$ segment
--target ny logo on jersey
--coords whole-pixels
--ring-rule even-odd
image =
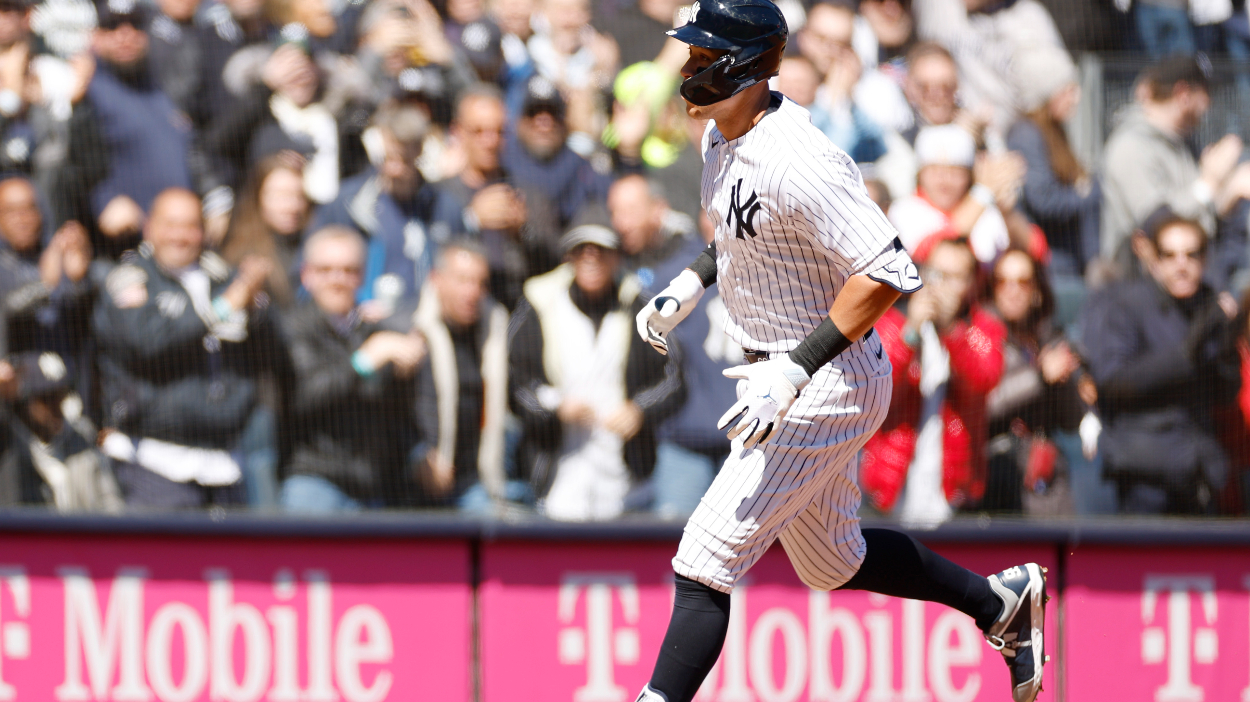
[[[731,196],[729,205],[730,211],[726,219],[726,226],[735,225],[735,238],[743,239],[743,230],[753,238],[757,236],[754,226],[754,219],[762,206],[758,201],[758,194],[753,191],[749,199],[745,202],[741,202],[744,193],[741,177],[735,186],[731,187]]]

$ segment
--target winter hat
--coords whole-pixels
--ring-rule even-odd
[[[1078,81],[1078,70],[1066,50],[1060,47],[1050,46],[1036,46],[1017,51],[1013,60],[1013,72],[1023,111],[1031,112],[1044,106],[1050,98],[1066,86]]]
[[[976,147],[972,135],[962,127],[953,124],[921,128],[915,140],[915,151],[920,168],[933,165],[958,166],[972,168],[975,161]]]

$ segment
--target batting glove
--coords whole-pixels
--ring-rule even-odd
[[[704,287],[698,275],[689,269],[685,269],[663,290],[644,306],[636,318],[637,330],[642,339],[648,342],[655,350],[664,355],[668,354],[667,335],[672,329],[689,315],[703,295]]]
[[[800,390],[810,382],[811,378],[803,368],[790,359],[789,354],[782,354],[775,358],[749,365],[736,366],[723,371],[724,377],[745,380],[746,386],[739,399],[718,421],[718,429],[723,430],[733,424],[726,435],[732,440],[745,433],[744,448],[750,448],[767,442],[774,434],[774,430],[794,402]]]

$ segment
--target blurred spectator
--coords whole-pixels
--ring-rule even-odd
[[[529,280],[509,329],[511,402],[524,427],[519,459],[542,502],[544,514],[556,519],[577,521],[612,519],[624,511],[627,492],[650,475],[655,464],[657,425],[679,409],[686,395],[675,358],[658,355],[633,331],[633,319],[643,304],[635,276],[619,274],[619,239],[610,229],[590,224],[576,227],[561,239],[569,262],[547,274]]]
[[[438,15],[427,3],[401,0],[377,0],[368,4],[361,18],[359,29],[362,38],[356,56],[362,67],[374,83],[373,103],[380,104],[402,92],[430,92],[434,82],[439,83],[435,92],[445,92],[450,81],[463,86],[477,80],[453,62],[454,49],[443,33]],[[406,71],[409,85],[404,85]]]
[[[579,91],[608,87],[619,66],[619,48],[611,37],[595,31],[590,25],[591,13],[589,0],[539,0],[534,21],[535,32],[526,44],[538,74],[545,76],[565,91]]]
[[[490,262],[492,296],[511,310],[521,295],[521,284],[531,275],[549,270],[556,260],[557,213],[535,185],[513,178],[502,163],[505,123],[504,105],[499,90],[480,84],[461,95],[451,133],[463,150],[466,164],[460,174],[437,184],[438,189],[448,197],[458,215],[452,223],[453,233],[477,237],[486,248]]]
[[[916,40],[915,25],[911,10],[911,0],[862,0],[859,4],[859,13],[870,26],[878,47],[877,62],[883,64],[903,59]]]
[[[1214,290],[1201,281],[1209,242],[1201,224],[1173,215],[1153,218],[1146,236],[1135,236],[1133,246],[1150,275],[1146,279],[1116,283],[1086,309],[1083,337],[1105,424],[1101,439],[1105,475],[1118,482],[1121,511],[1137,513],[1211,513],[1217,492],[1223,490],[1229,473],[1227,457],[1214,435],[1212,409],[1235,398],[1240,386],[1239,359],[1235,342],[1236,333]]]
[[[1193,55],[1197,50],[1211,50],[1216,48],[1211,38],[1219,30],[1215,26],[1228,20],[1233,15],[1233,3],[1219,0],[1135,0],[1121,0],[1115,4],[1122,10],[1131,10],[1138,40],[1151,58],[1156,59],[1173,54]],[[1200,42],[1200,35],[1209,40]]]
[[[918,259],[925,259],[935,241],[966,237],[980,263],[989,264],[1017,238],[1029,239],[1029,232],[1014,235],[1006,216],[1015,217],[1012,210],[1024,172],[1023,160],[1015,156],[993,160],[983,158],[978,161],[973,139],[963,127],[950,124],[922,129],[916,140],[916,150],[919,166],[916,194],[892,202],[889,214],[890,220],[898,230],[903,245]]]
[[[149,41],[145,6],[129,0],[98,0],[99,24],[91,41],[97,63],[84,99],[73,108],[65,186],[71,188],[75,209],[61,218],[94,223],[103,238],[96,242],[97,252],[112,258],[134,245],[155,197],[167,187],[190,188],[193,180],[187,155],[191,140],[191,124],[156,81],[149,59]]]
[[[895,308],[888,311],[875,328],[893,365],[894,391],[889,413],[881,429],[865,446],[861,476],[866,493],[874,508],[896,514],[906,524],[933,526],[949,518],[953,509],[976,507],[983,497],[985,485],[987,427],[986,400],[1003,373],[1003,345],[1007,332],[1001,322],[972,302],[978,263],[969,246],[960,240],[942,240],[935,244],[921,272],[927,285],[908,299],[905,313]]]
[[[515,124],[515,138],[507,140],[501,156],[503,166],[511,176],[521,182],[534,183],[557,210],[561,229],[569,223],[587,201],[602,201],[607,191],[608,179],[593,169],[590,163],[567,146],[568,130],[566,119],[567,105],[554,84],[543,76],[534,76],[529,80],[520,115]]]
[[[200,0],[157,0],[155,11],[151,13],[146,29],[150,39],[150,61],[157,81],[165,93],[176,106],[189,116],[196,115],[202,93],[200,60],[204,53],[200,45],[200,38],[193,23]]]
[[[801,56],[786,57],[782,62],[777,83],[778,90],[808,110],[813,124],[857,162],[874,162],[886,153],[886,146],[880,129],[851,99],[854,75],[848,73],[846,81],[827,80],[822,89],[819,76],[809,60]]]
[[[373,321],[389,316],[404,304],[414,302],[431,269],[438,243],[446,239],[453,228],[459,226],[459,212],[453,201],[436,188],[426,184],[417,166],[429,125],[426,113],[406,103],[388,102],[374,116],[364,139],[373,166],[345,182],[337,199],[316,211],[312,228],[317,229],[331,224],[352,227],[366,234],[368,252],[358,299],[372,303],[361,311]]]
[[[1037,514],[1072,513],[1067,460],[1054,439],[1060,431],[1074,433],[1088,408],[1078,392],[1081,361],[1051,322],[1055,303],[1042,269],[1027,253],[1011,249],[998,260],[993,270],[992,305],[1008,330],[1003,349],[1004,365],[1002,378],[987,398],[990,438],[984,509]]]
[[[620,49],[620,66],[627,67],[641,61],[653,61],[660,53],[667,39],[665,32],[685,22],[677,20],[678,8],[685,3],[681,0],[639,0],[636,4],[630,3],[603,23],[603,29],[614,38]]]
[[[1046,47],[1023,54],[1016,59],[1015,70],[1020,79],[1025,117],[1014,124],[1007,136],[1007,146],[1024,157],[1027,168],[1020,204],[1022,211],[1045,232],[1051,253],[1048,269],[1052,274],[1070,277],[1082,277],[1086,265],[1098,255],[1101,193],[1098,183],[1085,170],[1073,151],[1064,126],[1075,114],[1081,97],[1076,68],[1065,50]]]
[[[703,162],[701,141],[706,127],[707,121],[687,118],[680,120],[681,132],[685,139],[679,141],[680,149],[672,162],[661,168],[648,169],[648,177],[661,185],[666,199],[674,210],[696,221],[702,211],[701,196],[701,186]]]
[[[614,182],[609,190],[607,201],[612,227],[620,238],[620,250],[625,268],[636,274],[645,291],[658,283],[661,287],[677,274],[658,280],[656,270],[673,256],[676,251],[689,249],[688,241],[699,238],[694,235],[695,223],[687,216],[672,209],[666,200],[661,186],[641,175],[626,175]]]
[[[678,359],[688,396],[675,416],[660,424],[655,468],[652,480],[654,495],[653,511],[663,518],[684,518],[693,512],[729,453],[731,443],[717,427],[714,408],[731,406],[737,400],[735,384],[724,382],[723,370],[744,363],[742,349],[725,334],[723,324],[725,305],[720,296],[710,289],[687,319],[671,332],[670,339],[675,339],[682,352]],[[640,297],[648,301],[690,264],[714,237],[714,225],[706,214],[700,216],[700,236],[689,235],[659,240],[660,244],[681,243],[675,248],[664,246],[668,255],[654,264],[653,281],[644,287]]]
[[[1237,164],[1243,148],[1240,138],[1231,134],[1205,148],[1197,161],[1185,140],[1191,136],[1209,107],[1210,65],[1191,56],[1172,56],[1146,69],[1137,82],[1135,96],[1138,107],[1111,134],[1104,149],[1101,253],[1105,260],[1114,261],[1123,272],[1134,265],[1128,245],[1131,233],[1156,209],[1166,204],[1177,215],[1198,221],[1204,231],[1213,233],[1217,216],[1227,214],[1238,200],[1250,196],[1250,164]]]
[[[534,14],[535,0],[491,0],[490,5],[490,14],[502,32],[501,49],[507,67],[504,80],[505,87],[524,80],[535,70],[526,44],[533,35],[532,20]]]
[[[975,116],[961,109],[958,101],[959,81],[958,67],[950,53],[938,43],[923,42],[915,45],[907,55],[908,72],[904,84],[904,91],[913,114],[913,125],[902,133],[909,143],[914,145],[916,136],[923,127],[958,123],[977,137],[985,124]]]
[[[62,410],[71,391],[67,368],[60,356],[53,351],[16,354],[11,364],[0,360],[0,386],[4,386],[6,377],[10,378],[11,398],[0,388],[0,404],[12,399],[12,415],[0,407],[0,435],[0,505],[45,504],[59,511],[119,511],[122,505],[120,494],[105,457],[95,448],[95,430],[79,417],[67,418]]]
[[[265,290],[279,308],[286,310],[294,305],[298,288],[298,263],[302,236],[309,219],[310,206],[303,187],[303,159],[296,154],[288,151],[272,155],[260,161],[253,170],[234,210],[229,230],[219,251],[228,264],[237,266],[250,255],[265,258],[270,262],[271,270]]]
[[[23,0],[8,0],[0,4],[0,173],[31,173],[35,166],[34,155],[41,142],[49,139],[49,132],[55,128],[54,120],[46,107],[47,100],[58,92],[55,87],[44,90],[38,75],[41,67],[53,64],[64,68],[64,63],[50,56],[38,57],[39,47],[32,42],[30,27],[31,6]]]
[[[672,65],[659,62],[640,62],[627,67],[620,72],[613,83],[613,97],[611,121],[603,131],[601,142],[611,150],[616,172],[635,172],[645,168],[666,169],[676,162],[689,143],[701,144],[702,128],[692,143],[688,132],[690,119],[686,115],[686,103],[677,92],[680,77]],[[680,59],[683,54],[675,54],[671,48],[665,48],[663,60]],[[683,47],[679,41],[672,46]],[[701,148],[698,153],[701,163]]]
[[[268,43],[272,26],[264,15],[264,0],[219,0],[202,9],[198,43],[202,51],[199,80],[203,92],[201,101],[203,112],[200,116],[206,126],[231,111],[237,102],[246,96],[247,87],[234,80],[238,68],[226,69],[240,51],[249,47],[261,47]]]
[[[100,347],[99,362],[106,414],[104,451],[118,462],[115,472],[128,507],[165,509],[237,504],[245,499],[239,444],[254,414],[256,396],[253,375],[272,358],[269,320],[255,302],[270,272],[267,260],[246,258],[235,277],[219,256],[204,251],[199,198],[184,189],[170,188],[156,197],[144,229],[144,244],[134,253],[128,253],[108,276],[95,311],[93,329]]]
[[[82,344],[85,330],[80,328],[89,315],[91,285],[88,277],[92,258],[91,246],[83,227],[76,222],[66,222],[44,247],[42,239],[44,232],[43,219],[34,185],[24,178],[11,178],[0,182],[0,314],[5,323],[0,328],[0,357],[9,353],[37,350],[55,350],[65,354]]]
[[[896,135],[886,135],[890,150],[877,164],[876,172],[889,187],[892,196],[897,199],[911,194],[915,187],[917,167],[914,150],[916,136],[923,127],[958,123],[977,136],[984,126],[971,114],[960,110],[957,98],[959,83],[958,68],[949,52],[940,45],[930,42],[920,42],[912,47],[907,54],[907,72],[902,82],[911,113],[911,125]]]
[[[501,500],[524,501],[529,491],[527,483],[507,480],[504,473],[505,433],[508,411],[508,311],[488,296],[489,270],[485,253],[473,242],[459,240],[442,247],[416,313],[415,326],[426,337],[430,359],[418,378],[417,419],[424,442],[413,456],[425,495],[432,503],[453,505],[464,511],[487,513]]]
[[[366,248],[358,232],[333,225],[312,234],[306,242],[301,278],[313,301],[290,314],[284,321],[285,336],[296,377],[285,429],[293,448],[280,495],[281,506],[288,511],[311,513],[351,511],[397,502],[406,492],[400,472],[407,449],[415,442],[412,432],[413,375],[426,353],[420,337],[384,330],[360,317],[356,303],[357,291],[363,280]]]
[[[913,0],[918,37],[923,40],[936,42],[949,50],[960,68],[961,95],[964,105],[976,114],[984,114],[988,117],[991,140],[1001,140],[1020,110],[1020,86],[1011,70],[1015,58],[1043,46],[1063,48],[1063,42],[1049,13],[1037,0],[1016,0],[1008,3],[992,0]]]
[[[326,51],[341,54],[351,53],[354,48],[355,21],[361,9],[359,5],[343,7],[342,15],[336,17],[329,0],[266,0],[264,11],[272,23],[286,31],[298,26],[305,30],[304,39],[311,53]]]
[[[322,72],[308,51],[309,34],[296,24],[284,28],[280,45],[266,58],[261,71],[261,83],[250,88],[249,93],[216,121],[205,138],[206,149],[222,158],[230,173],[246,174],[251,164],[270,154],[291,149],[306,156],[307,162],[304,172],[305,192],[314,203],[328,203],[337,196],[340,184],[340,147],[339,126],[331,109],[320,99],[324,97]],[[233,178],[228,174],[221,179],[233,183]]]
[[[904,96],[896,83],[879,72],[875,67],[865,68],[852,46],[855,23],[854,3],[830,0],[820,0],[808,10],[806,23],[796,34],[799,53],[810,61],[817,72],[822,85],[815,100],[832,113],[849,108],[848,102],[853,102],[870,122],[885,130],[901,131],[910,126],[911,121]]]

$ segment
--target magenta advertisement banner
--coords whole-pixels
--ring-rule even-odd
[[[1009,677],[1001,656],[987,645],[970,618],[936,604],[899,600],[858,592],[812,593],[798,579],[779,545],[768,553],[734,592],[730,630],[722,656],[695,702],[971,702],[1010,699]],[[516,543],[484,543],[479,597],[483,702],[631,702],[649,677],[669,617],[673,593],[670,560],[676,544]],[[984,574],[1033,560],[1054,570],[1053,547],[938,546],[940,553]],[[1048,651],[1057,642],[1058,587],[1048,613]],[[1050,695],[1056,689],[1054,670],[1049,668],[1044,685]]]
[[[470,695],[470,553],[464,541],[277,541],[237,538],[204,539],[55,536],[5,536],[0,543],[0,701],[251,702],[376,702],[382,700],[467,700]]]
[[[1080,547],[1068,557],[1065,623],[1065,657],[1069,699],[1138,700],[1161,702],[1250,702],[1250,553],[1244,549]]]

